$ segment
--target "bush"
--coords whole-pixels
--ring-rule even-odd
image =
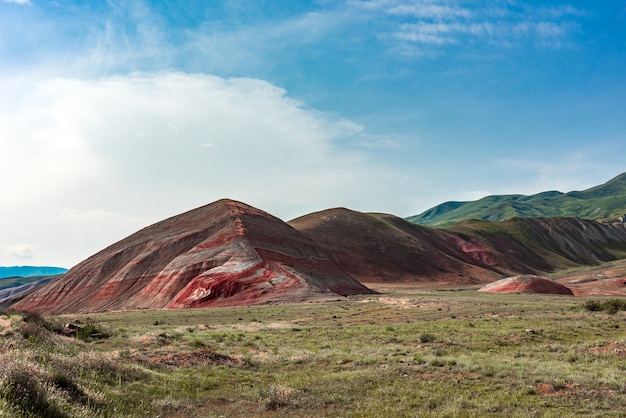
[[[586,301],[583,306],[587,310],[593,312],[603,311],[613,315],[619,311],[626,311],[626,300],[622,299],[611,299],[606,301],[590,300]]]
[[[45,318],[36,312],[28,311],[18,312],[22,319],[19,329],[21,335],[26,339],[32,342],[39,342],[50,341],[51,333],[55,333],[59,334],[63,332],[62,328],[58,322],[51,321]]]
[[[596,300],[588,300],[583,305],[585,309],[592,312],[601,311],[602,307],[600,302]]]
[[[105,339],[109,337],[108,331],[93,322],[89,322],[83,326],[78,328],[76,332],[76,338],[87,342],[99,339]]]
[[[8,404],[25,415],[54,418],[67,416],[54,405],[49,402],[46,396],[45,389],[41,387],[36,378],[28,371],[22,368],[13,368],[8,371],[0,390],[0,396],[5,399]]]
[[[626,311],[626,300],[618,299],[613,299],[605,301],[605,310],[607,313],[611,313],[613,314],[618,312],[619,311]]]

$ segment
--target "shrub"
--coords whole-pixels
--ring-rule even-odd
[[[35,376],[27,370],[20,368],[12,368],[7,372],[3,383],[0,389],[0,396],[5,399],[8,404],[25,415],[54,418],[67,416],[54,405],[49,402],[46,396],[45,389],[40,386]]]
[[[39,313],[31,311],[16,312],[20,317],[21,315],[22,322],[19,326],[20,335],[32,342],[39,342],[50,341],[51,333],[63,334],[63,328],[58,322],[47,319],[40,315]]]
[[[586,310],[593,312],[603,311],[613,315],[619,311],[626,311],[626,300],[622,299],[611,299],[606,301],[590,300],[586,301],[583,305]]]
[[[190,345],[195,348],[199,348],[197,349],[203,348],[206,346],[204,342],[200,339],[199,338],[195,338],[191,341]]]
[[[434,335],[426,333],[422,333],[424,334],[421,334],[419,339],[421,343],[427,343],[435,341],[436,339]]]
[[[587,300],[583,305],[586,310],[593,312],[597,311],[601,311],[602,307],[600,302],[596,300]]]
[[[85,326],[78,328],[76,332],[76,338],[87,342],[90,341],[100,339],[105,339],[109,337],[108,331],[93,322],[88,322]]]
[[[613,314],[618,312],[619,311],[625,311],[626,309],[626,300],[618,299],[612,299],[604,302],[605,308],[604,310],[608,313],[609,313]]]
[[[445,366],[446,362],[442,359],[434,359],[430,361],[430,365],[434,367],[441,367]]]

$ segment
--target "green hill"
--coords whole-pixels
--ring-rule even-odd
[[[9,266],[11,267],[0,266],[0,279],[13,277],[14,278],[40,276],[58,275],[66,272],[68,270],[65,268],[45,266]]]
[[[43,275],[41,276],[15,277],[0,278],[0,291],[7,289],[14,288],[26,285],[37,282],[44,281],[49,281],[61,275]]]
[[[574,217],[602,221],[616,219],[626,213],[626,173],[623,173],[604,184],[582,191],[574,191],[567,193],[563,193],[556,191],[549,191],[529,196],[523,195],[501,195],[489,196],[476,201],[464,202],[446,202],[417,215],[406,218],[410,222],[423,225],[441,227],[448,226],[460,221],[471,219],[494,221],[501,221],[515,217],[525,218],[544,217]]]

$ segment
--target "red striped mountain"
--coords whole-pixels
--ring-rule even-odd
[[[372,292],[339,269],[334,258],[314,241],[279,219],[245,204],[229,200],[221,200],[152,225],[112,245],[75,266],[59,279],[39,289],[14,305],[13,309],[37,311],[46,314],[55,314],[151,308],[180,308],[226,306],[323,299],[331,299],[352,294]]]
[[[466,221],[445,229],[427,228],[388,214],[364,213],[338,208],[306,215],[288,222],[293,226],[317,242],[327,251],[334,254],[343,270],[363,283],[427,283],[432,285],[487,283],[505,277],[523,274],[544,274],[567,268],[594,265],[626,257],[626,225],[619,223],[608,224],[574,218],[515,218],[502,222]]]
[[[514,260],[500,254],[478,241],[472,242],[462,240],[457,236],[444,231],[421,226],[392,215],[376,213],[364,213],[342,208],[336,208],[310,214],[288,222],[291,225],[322,245],[328,251],[334,254],[343,270],[363,283],[412,283],[445,284],[476,284],[490,282],[517,271],[529,269]]]

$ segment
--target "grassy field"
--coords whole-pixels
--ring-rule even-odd
[[[360,417],[468,416],[550,417],[585,416],[612,417],[625,416],[626,394],[626,326],[624,311],[601,310],[603,300],[555,296],[485,294],[469,290],[394,290],[338,302],[180,311],[147,311],[45,318],[22,314],[0,317],[0,416],[205,417],[284,417],[339,416]],[[64,323],[77,323],[82,329],[77,338],[60,335]]]

